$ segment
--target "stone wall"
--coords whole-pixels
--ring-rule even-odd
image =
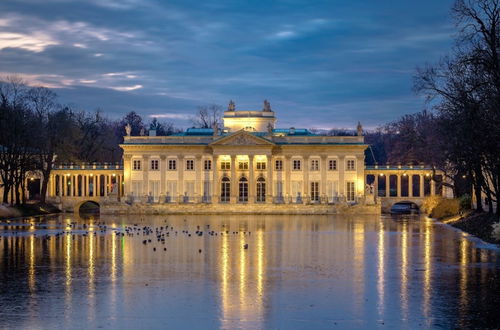
[[[329,205],[322,204],[314,205],[290,204],[153,204],[139,203],[131,205],[123,203],[105,203],[101,205],[101,214],[159,214],[157,215],[168,214],[319,214],[372,214],[377,215],[381,213],[381,209],[380,205],[341,205],[343,204]]]

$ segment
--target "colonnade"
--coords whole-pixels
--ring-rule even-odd
[[[53,197],[57,196],[62,197],[95,197],[120,196],[124,196],[123,181],[123,172],[120,170],[96,171],[91,171],[87,170],[83,171],[74,170],[70,172],[62,170],[54,170],[51,175],[49,181],[48,196]]]

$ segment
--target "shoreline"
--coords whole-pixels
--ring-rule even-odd
[[[492,244],[500,248],[500,237],[496,237],[492,234],[494,230],[492,225],[496,222],[498,223],[498,218],[496,218],[494,214],[484,213],[478,213],[473,212],[460,216],[456,216],[443,219],[437,219],[442,223],[448,225],[466,234],[479,239],[487,244]]]

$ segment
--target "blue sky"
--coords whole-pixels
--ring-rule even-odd
[[[278,126],[329,128],[354,127],[359,119],[366,127],[373,128],[407,113],[417,112],[425,106],[424,99],[412,92],[412,78],[417,66],[434,62],[448,53],[453,44],[454,25],[450,17],[451,0],[391,1],[323,1],[303,0],[273,1],[228,1],[92,0],[81,1],[63,0],[2,0],[0,4],[0,76],[17,74],[30,83],[54,88],[63,102],[88,110],[101,109],[110,117],[117,118],[134,109],[144,117],[158,116],[185,128],[198,106],[216,103],[225,107],[231,98],[240,110],[262,109],[262,100],[268,99],[278,116]]]

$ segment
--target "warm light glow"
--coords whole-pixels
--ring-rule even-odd
[[[115,177],[116,175],[117,174],[113,173],[112,176]]]
[[[93,174],[91,172],[90,177],[93,177]]]

